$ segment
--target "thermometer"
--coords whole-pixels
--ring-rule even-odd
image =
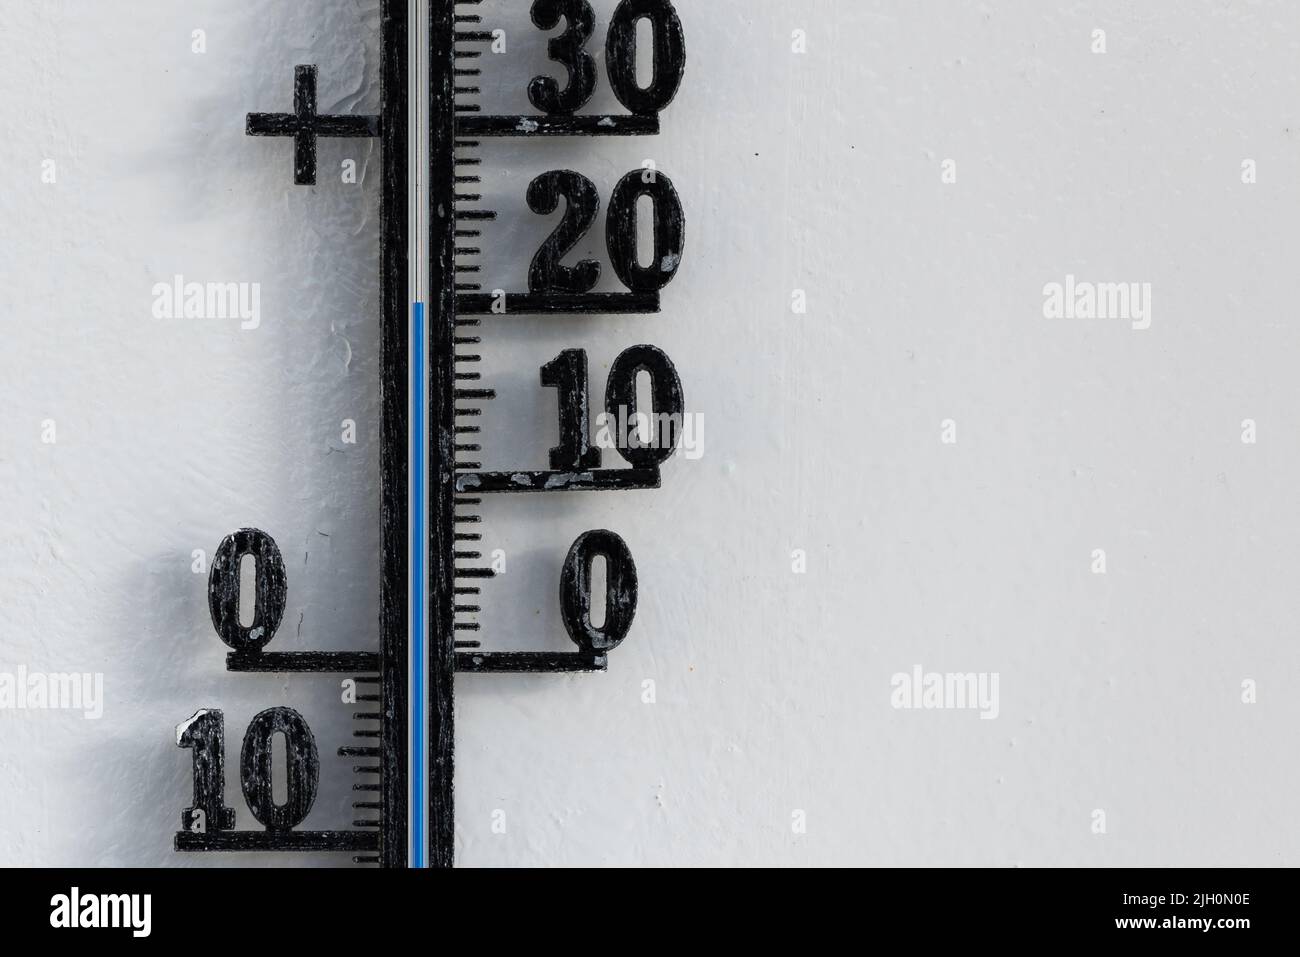
[[[610,653],[628,636],[637,607],[638,581],[634,557],[616,530],[593,529],[556,548],[564,554],[558,581],[562,622],[574,651],[493,651],[473,617],[488,599],[494,570],[482,562],[479,507],[485,496],[506,493],[561,494],[657,488],[662,464],[674,453],[684,405],[682,385],[670,357],[652,344],[630,344],[610,366],[602,410],[622,421],[638,417],[638,376],[649,375],[653,405],[644,417],[671,426],[664,442],[623,435],[614,455],[591,444],[591,387],[585,350],[568,348],[540,368],[540,387],[558,390],[559,420],[547,467],[484,471],[477,458],[493,441],[479,424],[482,407],[495,396],[480,374],[482,324],[541,314],[654,314],[683,257],[685,233],[682,205],[668,175],[639,168],[620,179],[601,218],[599,190],[579,171],[554,169],[533,179],[521,201],[540,216],[563,210],[560,223],[530,260],[525,289],[484,291],[478,262],[497,215],[480,201],[492,143],[499,138],[653,136],[684,75],[685,49],[682,25],[670,0],[622,0],[611,10],[603,53],[593,44],[596,16],[589,0],[534,0],[530,13],[564,79],[538,75],[526,87],[533,114],[485,115],[476,104],[494,33],[485,26],[482,0],[382,0],[382,107],[378,116],[331,115],[318,109],[318,64],[295,67],[290,111],[248,113],[247,133],[291,141],[294,186],[315,187],[320,137],[378,138],[382,160],[380,277],[382,361],[381,507],[383,552],[377,576],[381,610],[375,649],[352,652],[276,651],[275,639],[286,605],[287,575],[280,549],[268,531],[244,527],[225,537],[212,558],[208,606],[231,673],[334,674],[355,687],[355,738],[334,750],[354,771],[354,819],[329,830],[303,830],[320,786],[321,748],[301,713],[280,705],[261,711],[241,733],[235,766],[246,812],[227,794],[225,717],[219,708],[202,708],[177,727],[177,745],[191,752],[194,793],[174,840],[175,850],[349,853],[355,863],[390,867],[451,867],[454,862],[454,692],[457,673],[605,671]],[[594,260],[564,261],[592,228],[605,230],[608,263],[623,291],[595,292],[606,265]],[[625,112],[598,116],[584,111],[602,75]],[[592,569],[599,559],[605,564],[604,621],[593,622]],[[241,569],[251,561],[253,597],[241,593]],[[639,81],[637,65],[649,56],[650,82]],[[281,800],[272,791],[273,774],[285,781]],[[653,236],[648,258],[641,252],[643,231]],[[281,758],[272,746],[278,735],[286,744]]]

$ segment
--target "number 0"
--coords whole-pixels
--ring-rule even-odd
[[[673,99],[683,78],[685,66],[685,43],[681,22],[672,4],[666,0],[623,0],[615,10],[608,29],[606,53],[606,68],[612,88],[619,101],[633,114],[653,114],[666,107]],[[641,88],[636,79],[637,39],[637,22],[643,19],[649,19],[653,34],[653,77],[649,87]]]
[[[681,202],[671,181],[665,174],[652,170],[636,170],[626,174],[617,185],[611,198],[607,218],[607,247],[613,269],[625,286],[635,292],[648,292],[660,290],[674,278],[680,264],[685,240],[685,225]],[[646,195],[653,201],[653,251],[650,264],[643,266],[638,260],[638,199]]]
[[[630,550],[620,536],[608,530],[592,530],[581,535],[571,546],[562,569],[560,585],[560,597],[563,620],[571,639],[587,654],[602,655],[618,646],[626,636],[635,614],[637,599],[637,574]],[[599,628],[592,623],[591,594],[592,564],[597,557],[604,557],[606,562],[606,587],[605,620]]]
[[[209,610],[214,627],[222,641],[237,651],[257,651],[273,638],[281,622],[285,610],[287,583],[284,563],[276,542],[266,533],[258,529],[245,528],[229,535],[222,541],[213,557],[208,586]],[[254,613],[252,622],[246,626],[240,622],[240,566],[243,558],[252,555],[256,569]]]
[[[319,779],[319,757],[313,734],[300,713],[287,707],[275,707],[257,714],[246,731],[241,752],[241,783],[244,796],[254,817],[270,831],[291,830],[305,819],[315,801]],[[285,736],[287,761],[286,769],[287,799],[284,805],[274,804],[272,777],[272,742],[277,733]]]

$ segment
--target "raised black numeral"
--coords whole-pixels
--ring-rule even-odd
[[[292,708],[278,707],[260,712],[250,724],[244,737],[240,765],[241,788],[253,816],[270,831],[290,831],[305,819],[315,801],[319,782],[319,757],[313,734],[302,716]],[[224,806],[225,785],[224,770],[225,744],[223,711],[204,709],[177,728],[177,745],[194,751],[194,806],[182,811],[182,829],[197,833],[232,830],[235,824],[235,810]],[[283,734],[286,742],[286,802],[282,805],[276,805],[273,795],[272,745],[275,734]]]
[[[636,569],[629,549],[621,537],[609,530],[591,530],[579,536],[567,554],[562,570],[560,582],[560,598],[563,621],[570,637],[584,652],[595,655],[604,655],[619,645],[626,636],[634,618],[637,601],[637,580]],[[606,596],[604,622],[597,628],[592,622],[591,578],[593,561],[599,556],[604,557],[606,565]]]
[[[559,425],[560,445],[550,450],[550,468],[570,472],[584,471],[599,468],[601,463],[601,451],[590,446],[589,435],[588,362],[585,350],[571,349],[563,352],[555,359],[541,368],[541,382],[544,387],[556,388],[559,393]]]
[[[611,367],[607,383],[605,406],[607,415],[615,421],[636,423],[637,417],[637,377],[642,370],[650,374],[653,409],[646,417],[650,424],[650,441],[639,442],[637,429],[633,426],[619,447],[620,454],[634,466],[644,468],[661,464],[674,453],[682,423],[684,399],[681,381],[672,362],[663,351],[652,345],[641,344],[629,348],[619,355]]]
[[[613,269],[625,286],[635,292],[657,291],[665,286],[674,278],[680,263],[684,245],[685,231],[684,217],[680,200],[670,179],[653,169],[629,172],[617,185],[611,198],[607,221],[607,247]],[[653,255],[649,265],[643,266],[638,262],[638,217],[637,202],[643,196],[649,196],[653,202]]]
[[[597,80],[594,59],[583,49],[593,33],[595,20],[592,8],[586,0],[535,0],[531,12],[532,21],[540,29],[547,31],[557,28],[562,16],[566,21],[566,31],[548,42],[548,52],[550,59],[563,65],[567,69],[569,84],[562,90],[553,78],[542,76],[533,78],[528,87],[528,96],[534,107],[548,114],[570,115],[582,108],[593,96]]]
[[[655,170],[645,169],[630,172],[619,181],[611,199],[606,222],[606,246],[615,272],[626,287],[634,292],[656,292],[672,281],[680,265],[685,239],[685,225],[681,202],[669,177]],[[540,216],[554,213],[562,196],[566,202],[564,217],[532,259],[528,281],[531,292],[586,293],[600,280],[601,264],[594,260],[581,260],[570,268],[560,261],[575,248],[594,223],[600,206],[599,193],[589,179],[571,170],[553,170],[534,178],[527,191],[528,206]],[[653,213],[653,252],[649,265],[641,265],[638,255],[638,202],[643,196],[651,198]]]
[[[571,170],[548,171],[532,181],[527,192],[527,202],[533,212],[543,215],[554,213],[562,196],[567,201],[563,219],[532,259],[528,280],[532,292],[586,293],[598,282],[601,272],[601,264],[594,260],[582,260],[572,267],[562,265],[561,260],[574,248],[595,222],[600,206],[599,193],[590,180]]]
[[[674,454],[683,424],[684,395],[679,375],[667,354],[653,345],[643,344],[624,349],[611,366],[605,393],[605,410],[610,421],[621,428],[627,426],[627,435],[620,432],[617,445],[624,458],[635,467],[646,468],[660,465]],[[551,469],[570,472],[600,468],[602,451],[589,445],[590,407],[588,391],[588,360],[584,349],[566,350],[541,369],[541,385],[559,389],[559,423],[560,445],[550,451]],[[650,375],[652,408],[642,416],[637,403],[637,378],[642,371]],[[649,425],[649,437],[642,440],[640,427],[642,420]]]
[[[241,755],[241,783],[244,796],[255,819],[272,831],[289,831],[305,819],[315,801],[319,779],[319,757],[313,734],[301,714],[289,708],[277,707],[260,712],[251,722],[245,735]],[[286,745],[287,764],[286,768],[287,798],[283,805],[274,804],[272,774],[272,745],[275,734],[284,734]]]
[[[193,806],[182,811],[182,829],[196,833],[232,830],[235,825],[235,810],[224,805],[225,789],[224,764],[224,716],[221,710],[202,710],[177,727],[177,746],[193,750]]]
[[[223,642],[237,651],[256,651],[268,643],[276,633],[284,614],[287,588],[284,562],[275,541],[266,533],[257,529],[245,528],[227,536],[220,544],[212,560],[208,589],[210,615],[215,629]],[[240,620],[240,568],[243,558],[250,555],[254,557],[256,573],[254,612],[252,623],[243,626]]]
[[[618,100],[633,114],[653,114],[666,107],[673,99],[681,83],[685,67],[685,41],[681,22],[671,2],[667,0],[622,0],[612,16],[607,36],[606,68],[611,86]],[[637,22],[645,18],[651,22],[653,34],[653,74],[650,86],[644,89],[638,85],[636,73],[637,48],[636,43]]]
[[[606,68],[615,97],[634,115],[653,115],[670,104],[679,88],[685,71],[685,32],[670,0],[622,0],[614,13],[607,33]],[[566,22],[566,31],[548,42],[548,56],[566,68],[569,83],[562,89],[553,77],[535,76],[528,85],[528,97],[535,108],[552,115],[571,115],[584,106],[593,96],[597,80],[593,58],[584,49],[594,30],[594,16],[588,0],[535,0],[531,13],[534,25],[547,32],[559,26],[562,17]],[[637,78],[637,25],[642,19],[650,21],[652,36],[652,77],[649,87],[641,87]]]

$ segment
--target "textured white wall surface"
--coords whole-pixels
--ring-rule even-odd
[[[503,216],[486,234],[486,287],[523,288],[528,259],[557,220],[527,212],[526,184],[544,169],[580,169],[603,193],[648,157],[676,183],[688,220],[684,261],[657,317],[510,320],[485,326],[487,468],[542,467],[555,440],[556,390],[538,388],[537,369],[564,348],[587,348],[597,396],[614,355],[638,341],[667,350],[705,427],[702,457],[672,459],[656,492],[491,499],[484,508],[485,549],[504,549],[508,573],[488,585],[481,620],[489,648],[565,650],[556,588],[562,556],[580,531],[607,526],[627,539],[641,576],[636,625],[604,675],[458,678],[457,856],[461,865],[630,864],[1206,865],[1299,863],[1300,653],[1296,640],[1300,299],[1300,4],[1279,1],[678,0],[689,50],[686,80],[657,138],[488,145],[484,191]],[[344,827],[352,819],[349,762],[332,755],[352,730],[334,678],[228,675],[192,556],[243,525],[267,529],[286,554],[289,608],[273,649],[378,649],[378,147],[368,141],[324,141],[318,187],[293,187],[289,143],[244,136],[245,113],[289,109],[294,64],[318,65],[322,112],[377,111],[378,0],[5,0],[0,9],[0,672],[102,672],[104,714],[0,709],[0,864],[206,865],[338,863],[336,859],[181,856],[170,849],[192,773],[172,729],[198,707],[224,708],[231,751],[228,800],[251,827],[233,772],[239,736],[257,710],[284,703],[303,712],[322,747],[322,792],[305,826]],[[554,70],[524,2],[489,1],[483,14],[508,33],[508,52],[485,62],[484,109],[525,112],[527,78]],[[154,318],[152,286],[180,274],[189,280],[261,283],[261,322]],[[917,667],[998,675],[998,712],[893,708],[891,676]],[[1150,283],[1150,322],[1044,318],[1044,285],[1082,281]],[[599,51],[614,0],[595,0]],[[599,228],[576,252],[605,260]],[[593,112],[617,109],[603,76]],[[362,173],[354,186],[338,174],[350,157]],[[356,420],[357,443],[341,442],[342,420]]]

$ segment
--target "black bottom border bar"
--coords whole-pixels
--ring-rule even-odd
[[[951,941],[971,950],[996,952],[999,945],[1132,939],[1143,950],[1209,940],[1219,952],[1289,934],[1296,872],[1283,869],[915,869],[791,873],[787,870],[735,869],[722,878],[745,907],[718,911],[710,926],[731,945],[771,935],[774,926],[827,943],[844,938],[895,941],[911,953],[927,953]],[[431,929],[430,894],[509,895],[511,920],[493,923],[494,945],[504,937],[535,943],[536,930],[574,913],[571,882],[537,870],[497,871],[473,868],[462,872],[294,867],[290,870],[192,866],[166,869],[1,870],[7,940],[22,943],[34,935],[67,934],[72,898],[99,913],[100,895],[149,895],[148,937],[211,949],[222,942],[336,946],[354,924],[359,934],[379,926],[387,939]],[[846,835],[833,833],[831,822],[810,809],[807,834],[798,835],[784,821],[744,837],[749,853],[790,865],[807,856],[833,858]],[[724,857],[740,866],[756,863],[723,851],[740,845],[742,835],[716,833],[696,845],[676,844],[682,865],[697,864]],[[672,875],[675,893],[685,899],[709,900],[720,877],[688,868]],[[591,843],[589,859],[638,864],[646,847],[621,840]],[[131,916],[144,915],[130,898],[111,902],[120,926],[93,929],[103,940],[132,938]],[[582,932],[626,930],[626,916],[615,907],[583,911]],[[493,842],[514,841],[519,864],[542,865],[523,825]],[[649,895],[665,878],[623,869],[618,879]],[[185,861],[233,862],[238,858],[218,855]],[[762,840],[774,842],[768,854],[759,853]],[[509,851],[484,852],[485,863]],[[673,861],[667,853],[654,855],[656,864]],[[286,864],[300,865],[306,858],[287,857]]]

